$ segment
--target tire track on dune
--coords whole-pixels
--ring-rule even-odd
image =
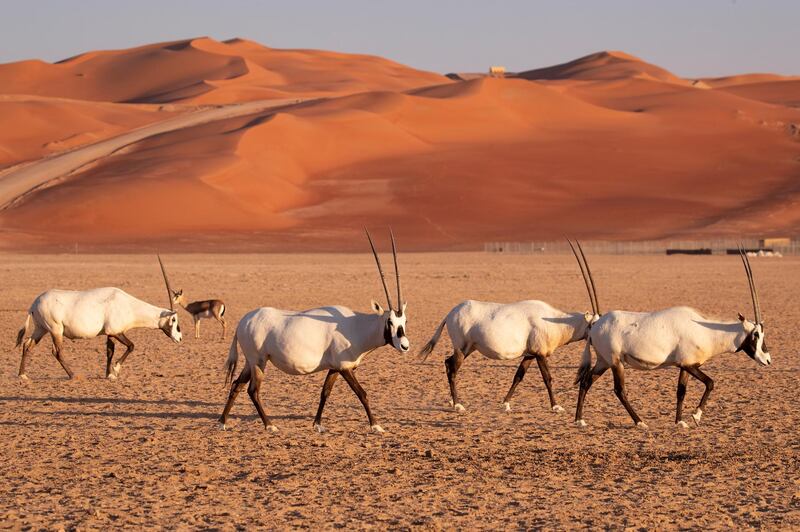
[[[279,100],[259,100],[251,102],[232,104],[191,112],[159,122],[140,127],[117,136],[33,161],[10,167],[0,172],[0,211],[4,211],[12,207],[29,194],[46,186],[54,181],[70,175],[83,168],[147,138],[165,133],[208,123],[237,117],[275,108],[286,107],[310,101],[306,99],[281,99]]]

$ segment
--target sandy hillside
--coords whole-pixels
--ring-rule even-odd
[[[460,82],[375,57],[302,50],[275,50],[245,40],[219,41],[202,38],[117,51],[87,53],[54,65],[32,62],[0,65],[0,91],[49,94],[83,99],[86,106],[108,106],[108,102],[169,102],[172,113],[215,112],[206,120],[185,120],[167,130],[156,123],[135,139],[111,150],[93,145],[86,135],[74,137],[79,121],[57,132],[29,135],[31,141],[0,140],[0,148],[33,156],[58,139],[73,138],[68,163],[55,157],[0,176],[0,246],[9,249],[51,249],[140,250],[165,245],[184,250],[227,249],[244,251],[351,250],[363,224],[388,225],[406,228],[408,249],[476,249],[485,241],[542,239],[565,233],[607,239],[796,234],[800,228],[798,174],[800,162],[800,111],[797,107],[796,78],[764,74],[690,81],[622,52],[600,52],[557,66],[526,71],[508,79],[475,78]],[[134,103],[113,106],[142,112]],[[42,120],[50,111],[41,109],[36,116]]]
[[[173,345],[160,332],[136,331],[130,335],[137,347],[116,382],[103,380],[104,339],[66,343],[66,357],[85,380],[67,381],[44,340],[33,353],[26,383],[15,378],[20,353],[12,344],[30,302],[40,291],[53,286],[82,288],[114,284],[156,304],[166,303],[156,260],[151,256],[3,256],[0,373],[0,522],[12,528],[192,527],[197,528],[271,527],[484,528],[632,528],[797,529],[800,525],[798,377],[800,344],[795,331],[800,260],[753,259],[774,364],[762,369],[742,353],[720,356],[705,367],[717,383],[700,426],[681,432],[673,424],[677,371],[627,372],[628,396],[651,429],[638,431],[614,396],[610,376],[604,376],[588,394],[586,431],[571,426],[576,397],[572,383],[582,346],[569,345],[550,359],[557,398],[568,412],[553,414],[535,364],[519,387],[509,414],[499,406],[516,370],[516,362],[495,363],[473,354],[460,371],[459,388],[468,411],[462,416],[450,411],[443,362],[450,344],[444,339],[425,365],[385,347],[371,354],[357,372],[385,434],[371,435],[360,403],[343,382],[337,382],[325,411],[326,435],[313,432],[312,424],[323,376],[289,377],[268,366],[263,392],[267,409],[281,430],[267,435],[245,393],[238,398],[227,433],[215,425],[225,397],[221,369],[229,344],[218,339],[218,325],[203,321],[203,338]],[[171,278],[193,298],[217,296],[225,299],[232,324],[250,309],[264,304],[296,309],[337,302],[362,311],[382,293],[371,257],[364,252],[352,255],[166,255]],[[587,310],[588,300],[572,257],[401,253],[400,265],[409,306],[408,332],[414,349],[419,349],[451,306],[466,298],[509,301],[535,296],[567,310]],[[602,308],[648,309],[689,303],[711,315],[734,319],[737,310],[752,316],[745,277],[736,257],[597,257],[590,257]],[[685,407],[691,413],[703,388],[692,380]]]

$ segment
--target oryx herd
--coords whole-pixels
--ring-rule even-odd
[[[458,304],[444,317],[431,338],[420,351],[423,361],[431,354],[446,327],[453,353],[444,360],[453,410],[464,413],[457,386],[458,373],[466,358],[476,351],[493,360],[522,359],[501,406],[510,412],[512,396],[534,359],[540,370],[553,412],[562,412],[553,390],[548,358],[561,346],[580,340],[586,342],[575,382],[579,387],[575,419],[577,426],[586,426],[583,414],[586,395],[594,382],[610,368],[613,376],[615,393],[637,427],[647,428],[626,397],[625,366],[639,371],[678,367],[676,425],[688,427],[681,414],[689,375],[704,383],[706,389],[691,419],[698,425],[715,382],[700,367],[718,354],[742,351],[762,365],[770,365],[759,299],[748,256],[740,246],[739,253],[748,279],[754,314],[752,322],[739,313],[737,320],[714,320],[689,307],[675,307],[648,313],[615,310],[601,313],[593,277],[580,242],[569,242],[589,294],[591,311],[562,311],[542,301],[528,300],[507,304],[468,300]],[[306,375],[327,370],[313,427],[323,433],[322,412],[336,379],[341,375],[362,403],[372,432],[384,432],[372,413],[366,393],[356,377],[356,370],[368,353],[388,345],[404,354],[411,349],[407,331],[407,305],[401,288],[396,242],[389,230],[396,284],[396,302],[392,300],[380,259],[368,230],[366,234],[387,300],[387,309],[373,301],[371,312],[361,313],[342,306],[328,306],[299,311],[262,307],[246,313],[236,327],[225,366],[226,381],[231,387],[219,421],[223,430],[237,395],[245,387],[267,431],[277,431],[260,400],[260,388],[268,361],[286,374]],[[226,331],[225,304],[217,299],[187,303],[182,290],[172,290],[163,261],[158,257],[168,297],[169,308],[154,306],[113,287],[81,291],[49,290],[36,297],[17,336],[17,346],[23,346],[18,377],[27,380],[26,363],[32,349],[47,334],[51,335],[54,356],[71,379],[75,376],[64,358],[63,340],[106,336],[106,378],[116,380],[134,345],[125,333],[134,328],[159,329],[177,344],[183,340],[175,304],[185,309],[193,318],[197,338],[200,318],[214,318],[221,324],[223,339]],[[115,340],[126,347],[114,364]],[[242,371],[235,377],[240,349],[244,356]],[[597,355],[592,366],[592,347]]]

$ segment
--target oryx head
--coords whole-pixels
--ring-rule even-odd
[[[161,313],[161,318],[159,321],[159,328],[170,338],[177,343],[182,342],[182,335],[178,320],[177,311],[165,311]]]
[[[747,256],[742,246],[739,246],[739,253],[744,265],[749,284],[754,313],[754,322],[746,319],[740,312],[738,317],[742,324],[746,336],[743,342],[736,351],[744,351],[747,355],[763,365],[771,365],[771,356],[765,341],[764,327],[761,315],[760,303],[754,281],[751,267]]]
[[[579,253],[576,251],[575,246],[568,238],[567,240],[577,261],[585,283],[589,297],[592,311],[583,313],[584,322],[580,330],[576,330],[576,340],[585,339],[588,335],[592,325],[600,318],[601,314],[595,286],[591,272],[580,242],[576,240],[575,243],[577,246]]]
[[[390,228],[390,234],[396,277],[398,306],[396,310],[392,304],[381,263],[368,230],[365,229],[366,234],[379,271],[380,276],[387,300],[388,309],[384,310],[377,302],[373,301],[372,306],[374,311],[385,318],[384,327],[384,339],[387,345],[391,345],[400,352],[407,352],[410,348],[410,343],[406,333],[406,326],[407,316],[406,311],[407,305],[402,298],[395,240]]]
[[[162,312],[159,322],[159,328],[170,338],[177,343],[182,342],[182,335],[179,324],[177,313],[174,308],[174,297],[175,291],[171,290],[166,271],[162,261],[160,255],[157,255],[167,291],[170,309],[171,310]]]

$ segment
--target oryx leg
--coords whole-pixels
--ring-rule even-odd
[[[123,333],[118,333],[112,337],[114,338],[125,346],[126,350],[113,367],[113,378],[118,378],[122,366],[125,362],[130,353],[134,351],[134,345],[132,341]]]
[[[698,425],[708,399],[714,387],[714,383],[713,379],[703,372],[696,366],[684,368],[691,375],[702,382],[705,386],[705,390],[700,402],[696,410],[692,415],[694,422]]]
[[[111,336],[107,336],[106,349],[107,362],[106,369],[105,378],[111,378],[112,361],[115,350],[115,345],[113,341]]]
[[[614,379],[614,392],[634,422],[636,426],[643,428],[647,428],[647,425],[642,421],[629,402],[626,393],[624,375],[624,368],[621,362],[619,362],[611,367]]]
[[[563,412],[564,410],[561,406],[557,404],[552,387],[552,380],[546,356],[542,355],[537,355],[536,358],[545,386],[546,386],[549,397],[551,409],[555,412]]]
[[[362,404],[366,412],[370,426],[373,432],[385,432],[375,421],[371,412],[366,392],[357,380],[353,370],[341,370],[340,372],[342,376],[357,396]]]
[[[682,412],[685,395],[686,393],[689,374],[683,367],[680,370],[677,388],[676,424],[686,429],[688,426],[682,419]]]
[[[37,327],[29,338],[25,339],[22,346],[22,353],[18,376],[22,379],[28,379],[25,371],[27,360],[31,351],[46,333],[44,329]]]
[[[237,397],[241,390],[251,379],[251,372],[248,364],[244,368],[236,380],[232,383],[226,404],[219,420],[222,429],[225,430],[228,416]]]
[[[264,375],[264,371],[262,367],[256,366],[251,369],[251,376],[248,388],[248,393],[257,410],[266,430],[273,432],[277,432],[277,428],[272,422],[270,418],[266,415],[265,410],[260,397],[260,389]]]
[[[463,413],[465,409],[458,399],[458,395],[456,383],[457,379],[457,374],[461,366],[468,355],[465,355],[464,351],[455,348],[454,354],[446,359],[445,362],[446,370],[454,409],[459,413]]]
[[[53,344],[53,353],[56,359],[60,364],[67,374],[70,379],[74,379],[74,374],[67,364],[64,358],[63,353],[63,335],[51,333]]]
[[[516,372],[511,385],[503,401],[503,404],[505,411],[511,411],[510,401],[518,385],[523,379],[529,366],[535,357],[532,355],[525,355],[522,360]]]
[[[328,397],[339,374],[339,372],[335,370],[329,370],[323,385],[320,396],[320,400],[317,413],[316,414],[313,425],[316,430],[321,433],[325,430],[321,423],[323,410]]]
[[[580,388],[576,410],[575,423],[582,427],[586,425],[583,416],[584,403],[586,395],[594,382],[602,376],[609,368],[606,362],[602,359],[598,359],[596,364],[580,383]]]

